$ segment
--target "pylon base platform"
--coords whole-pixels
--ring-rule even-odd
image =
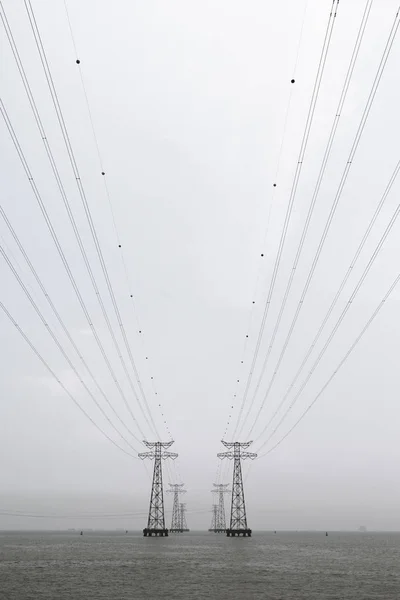
[[[226,532],[227,536],[230,537],[240,536],[247,537],[251,537],[252,531],[251,529],[227,529]]]
[[[159,536],[164,537],[168,536],[169,530],[167,529],[154,529],[144,528],[143,533],[144,537],[151,536]]]
[[[211,532],[218,533],[226,533],[227,530],[222,528],[211,528],[207,531]]]
[[[177,533],[188,532],[191,530],[184,528],[170,528],[169,531],[171,533]]]

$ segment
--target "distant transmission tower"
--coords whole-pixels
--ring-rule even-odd
[[[219,508],[218,504],[213,504],[212,509],[213,517],[212,515],[211,528],[210,526],[209,532],[217,532],[218,516],[218,512]]]
[[[150,501],[149,514],[147,527],[143,531],[144,536],[168,536],[168,530],[165,527],[163,489],[162,472],[162,461],[169,458],[176,459],[178,454],[163,450],[173,445],[173,441],[167,442],[150,442],[144,441],[145,445],[153,450],[149,452],[139,454],[140,459],[154,459],[154,466],[153,477]]]
[[[186,513],[186,504],[180,502],[179,507],[180,515],[180,519],[181,531],[184,532],[189,532],[187,525],[185,513]]]
[[[241,464],[241,460],[250,459],[254,460],[258,454],[247,452],[243,452],[241,448],[246,449],[250,446],[252,442],[241,443],[239,442],[232,442],[230,443],[222,441],[223,445],[231,451],[217,454],[217,456],[222,459],[227,458],[234,461],[233,476],[230,527],[226,530],[227,536],[251,536],[252,531],[247,526],[247,522],[244,493],[243,484]]]
[[[180,533],[182,532],[180,511],[179,494],[186,493],[186,490],[183,489],[184,484],[173,484],[169,483],[172,489],[166,491],[169,493],[173,493],[174,495],[173,502],[172,519],[170,531],[172,533]]]
[[[213,522],[209,531],[212,531],[216,533],[226,533],[225,505],[224,500],[224,494],[230,491],[226,489],[228,486],[228,484],[214,484],[215,490],[212,490],[213,493],[218,493],[219,501],[217,507],[218,507],[216,519],[215,520],[213,515]]]

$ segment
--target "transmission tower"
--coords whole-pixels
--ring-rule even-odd
[[[212,509],[212,513],[213,513],[211,525],[210,529],[207,531],[216,533],[218,530],[217,531],[218,517],[218,512],[219,508],[218,504],[213,504]]]
[[[181,531],[184,532],[189,532],[187,525],[185,513],[186,513],[186,504],[182,503],[179,504],[180,519]]]
[[[170,531],[172,533],[180,533],[182,532],[180,511],[179,494],[186,493],[186,490],[183,489],[184,484],[171,484],[170,482],[171,489],[166,491],[169,493],[174,493],[173,502],[172,519]]]
[[[216,519],[215,520],[213,515],[213,521],[210,530],[216,533],[226,533],[225,505],[224,500],[224,494],[230,491],[226,489],[228,486],[228,484],[213,484],[216,489],[212,490],[212,493],[218,493],[219,501],[217,506],[218,508]]]
[[[230,527],[226,530],[227,536],[251,536],[252,531],[247,526],[247,522],[241,464],[241,460],[250,459],[254,460],[258,454],[243,451],[242,449],[246,449],[251,445],[252,441],[243,443],[237,442],[226,442],[222,441],[223,445],[230,450],[228,452],[220,453],[217,456],[222,459],[227,458],[234,461],[233,476]]]
[[[173,444],[173,441],[167,442],[151,442],[143,441],[147,447],[152,449],[152,451],[138,454],[141,459],[149,459],[154,460],[154,466],[153,477],[150,501],[149,514],[147,527],[143,531],[144,536],[168,536],[168,530],[165,526],[163,488],[162,473],[162,461],[169,458],[176,459],[179,454],[164,451]]]

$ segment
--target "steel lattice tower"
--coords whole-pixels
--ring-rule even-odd
[[[186,511],[186,504],[182,503],[179,504],[180,519],[181,531],[184,532],[188,532],[189,530],[187,526],[186,517],[185,515]]]
[[[209,530],[211,532],[217,532],[218,514],[219,507],[218,504],[213,504],[212,509],[213,516],[212,517],[211,526]]]
[[[214,532],[221,533],[225,533],[226,531],[225,505],[224,500],[224,494],[230,492],[227,488],[229,484],[214,484],[215,490],[211,490],[215,493],[218,493],[219,502],[218,503],[218,513],[216,523],[216,531]]]
[[[165,451],[165,449],[170,447],[174,441],[166,442],[150,442],[144,441],[145,445],[153,450],[149,452],[138,454],[141,459],[149,459],[154,460],[154,466],[153,477],[150,501],[148,522],[147,527],[143,531],[144,536],[168,536],[168,530],[165,526],[163,488],[162,471],[162,461],[169,458],[176,459],[179,454]]]
[[[242,449],[246,449],[251,445],[252,441],[243,443],[237,442],[226,442],[222,441],[223,445],[231,451],[217,454],[217,456],[222,459],[227,458],[234,461],[233,476],[230,527],[226,530],[227,536],[251,536],[251,529],[248,528],[247,521],[241,464],[241,460],[250,459],[254,460],[258,454],[247,452],[243,452]]]
[[[172,520],[171,525],[170,532],[175,533],[182,533],[180,511],[179,494],[187,492],[183,488],[184,484],[173,484],[169,483],[172,489],[166,491],[169,493],[173,493],[174,495],[173,501]]]

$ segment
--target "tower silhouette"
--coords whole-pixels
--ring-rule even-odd
[[[186,490],[183,489],[184,484],[171,484],[170,482],[171,489],[166,491],[169,493],[174,493],[173,502],[172,518],[170,532],[173,533],[180,533],[182,532],[180,511],[179,494],[186,493]]]
[[[226,530],[227,536],[246,536],[250,537],[252,532],[247,525],[247,521],[243,483],[241,461],[246,459],[250,459],[254,460],[258,454],[243,451],[242,449],[246,449],[251,445],[252,441],[243,443],[237,442],[226,442],[222,441],[223,445],[230,450],[228,452],[220,453],[217,456],[222,459],[227,458],[234,461],[233,473],[232,494],[230,522],[230,527]]]
[[[218,504],[213,506],[213,517],[211,525],[209,531],[213,531],[215,533],[225,533],[226,531],[225,505],[224,500],[224,494],[230,491],[226,489],[228,486],[228,484],[217,484],[213,484],[216,489],[212,490],[212,493],[218,493]],[[218,506],[217,507],[216,515],[214,515],[214,506]]]
[[[212,507],[212,511],[213,515],[212,517],[211,526],[209,530],[211,532],[217,532],[218,515],[218,511],[219,507],[218,504],[213,504]]]
[[[173,441],[167,442],[150,442],[144,441],[145,445],[153,451],[138,454],[141,459],[149,459],[154,460],[154,467],[148,519],[147,527],[143,531],[144,536],[168,536],[168,530],[165,526],[163,490],[162,469],[162,461],[169,458],[176,459],[179,454],[164,451],[173,444]]]
[[[180,519],[181,531],[184,532],[188,532],[189,530],[187,526],[186,517],[185,512],[186,514],[186,504],[182,503],[179,504]]]

